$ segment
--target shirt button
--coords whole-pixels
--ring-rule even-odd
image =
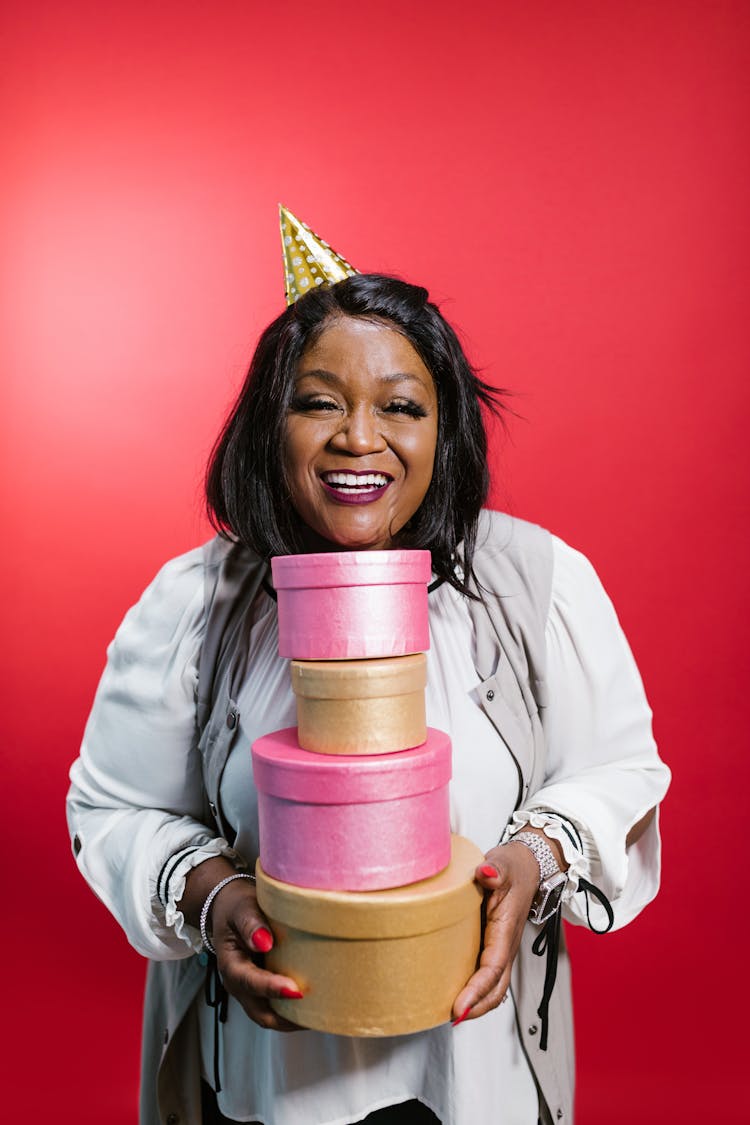
[[[178,1125],[179,1119],[179,1115],[176,1113],[169,1113],[166,1118],[166,1125]]]
[[[491,702],[494,698],[494,694],[495,696],[494,690],[490,689],[491,690],[488,690],[486,694],[486,699]]]
[[[237,711],[232,710],[227,714],[226,724],[229,729],[232,730],[235,728],[237,721]]]
[[[563,1110],[560,1108],[558,1108],[556,1114],[557,1119],[559,1120],[563,1118]]]
[[[528,1033],[531,1035],[535,1035],[537,1033],[538,1029],[538,1025],[534,1024],[535,1025],[531,1025],[528,1029]]]
[[[215,819],[217,816],[217,810],[216,806],[213,802],[209,802],[209,807],[212,814]]]

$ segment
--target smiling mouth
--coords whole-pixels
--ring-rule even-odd
[[[378,472],[328,471],[321,474],[320,478],[324,487],[329,494],[345,501],[357,500],[362,501],[376,499],[383,494],[393,479],[389,474]]]

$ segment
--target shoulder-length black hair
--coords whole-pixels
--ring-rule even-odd
[[[213,450],[207,471],[206,486],[208,515],[216,530],[237,539],[262,557],[302,552],[300,521],[292,509],[283,460],[284,425],[292,396],[297,363],[305,350],[318,338],[327,322],[343,315],[384,322],[408,339],[434,378],[438,403],[438,434],[433,476],[422,505],[398,536],[398,546],[431,550],[433,571],[466,595],[476,540],[478,517],[488,491],[487,440],[480,406],[499,414],[504,394],[480,379],[467,360],[453,329],[428,299],[428,290],[389,276],[360,273],[331,286],[322,286],[302,297],[268,326],[259,341],[244,385]],[[462,543],[462,574],[456,575],[457,551]]]

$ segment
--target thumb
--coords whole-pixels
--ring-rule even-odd
[[[485,859],[485,862],[477,867],[475,871],[475,880],[485,891],[501,891],[506,889],[507,879],[507,870],[502,861],[494,860],[492,861]]]
[[[214,909],[216,914],[214,930],[218,931],[223,928],[232,932],[242,945],[252,952],[262,954],[268,953],[274,943],[273,935],[264,913],[259,909],[253,887],[250,894],[245,886],[226,888],[235,892],[225,896],[223,903],[220,897]]]

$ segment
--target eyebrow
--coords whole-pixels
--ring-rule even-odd
[[[315,377],[328,384],[336,386],[341,384],[342,380],[337,374],[324,369],[314,369],[298,372],[295,377],[295,381],[299,381],[304,378]],[[392,384],[406,381],[413,382],[424,388],[426,383],[419,376],[405,372],[397,372],[392,374],[377,377],[377,382],[385,384]]]

